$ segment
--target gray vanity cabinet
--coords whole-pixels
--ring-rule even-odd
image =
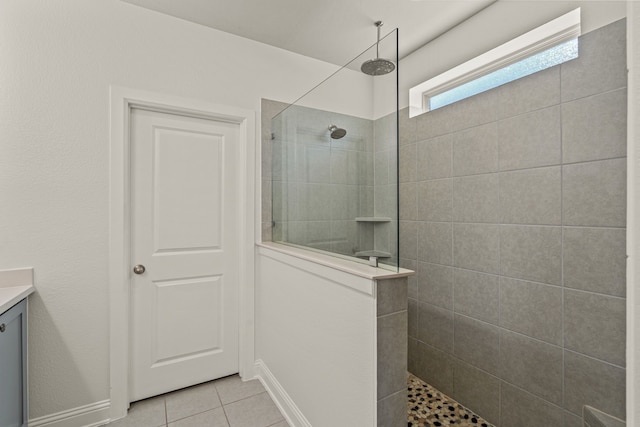
[[[19,303],[0,315],[0,427],[27,427],[27,387],[26,383],[27,361],[26,298]]]

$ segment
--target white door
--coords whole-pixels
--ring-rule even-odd
[[[130,402],[238,372],[238,269],[239,237],[238,207],[235,201],[239,186],[237,175],[240,163],[238,146],[239,126],[235,124],[133,108],[131,115],[131,237],[131,359]]]

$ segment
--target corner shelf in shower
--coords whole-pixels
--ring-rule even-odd
[[[382,223],[391,222],[393,218],[385,217],[358,217],[354,219],[357,221],[355,222],[363,222],[378,223]]]
[[[370,251],[364,251],[356,252],[355,255],[357,257],[369,257],[386,258],[390,258],[391,254],[387,252],[372,250],[368,250]]]

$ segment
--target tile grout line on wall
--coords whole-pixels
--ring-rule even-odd
[[[501,294],[502,288],[502,230],[500,225],[498,225],[498,271],[497,275],[498,281],[498,337],[498,373],[499,379],[502,379],[502,366],[501,362],[502,358],[502,333],[500,324],[502,319]],[[496,147],[497,167],[498,171],[497,175],[498,187],[497,185],[498,201],[498,216],[496,219],[501,222],[501,217],[502,211],[501,206],[501,183],[500,160],[500,145],[499,132],[496,130]],[[502,424],[502,381],[500,380],[499,383],[498,406],[498,420],[499,424]],[[496,119],[496,129],[498,128],[498,122]],[[498,96],[498,103],[500,99]]]
[[[562,375],[561,379],[562,397],[562,406],[563,410],[566,405],[565,400],[566,393],[565,374],[565,290],[564,263],[564,235],[565,231],[564,226],[564,162],[564,156],[563,113],[562,86],[562,79],[564,64],[560,65],[560,78],[558,82],[558,88],[560,96],[559,112],[560,132],[560,158],[561,162],[560,171],[560,222],[562,226],[561,231],[560,263],[561,269],[560,273],[561,295],[561,312],[562,354]]]

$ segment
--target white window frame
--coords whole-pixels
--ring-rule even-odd
[[[534,55],[558,45],[578,37],[581,33],[580,8],[577,8],[506,43],[413,87],[409,91],[409,116],[413,117],[429,111],[429,99],[434,96]]]

